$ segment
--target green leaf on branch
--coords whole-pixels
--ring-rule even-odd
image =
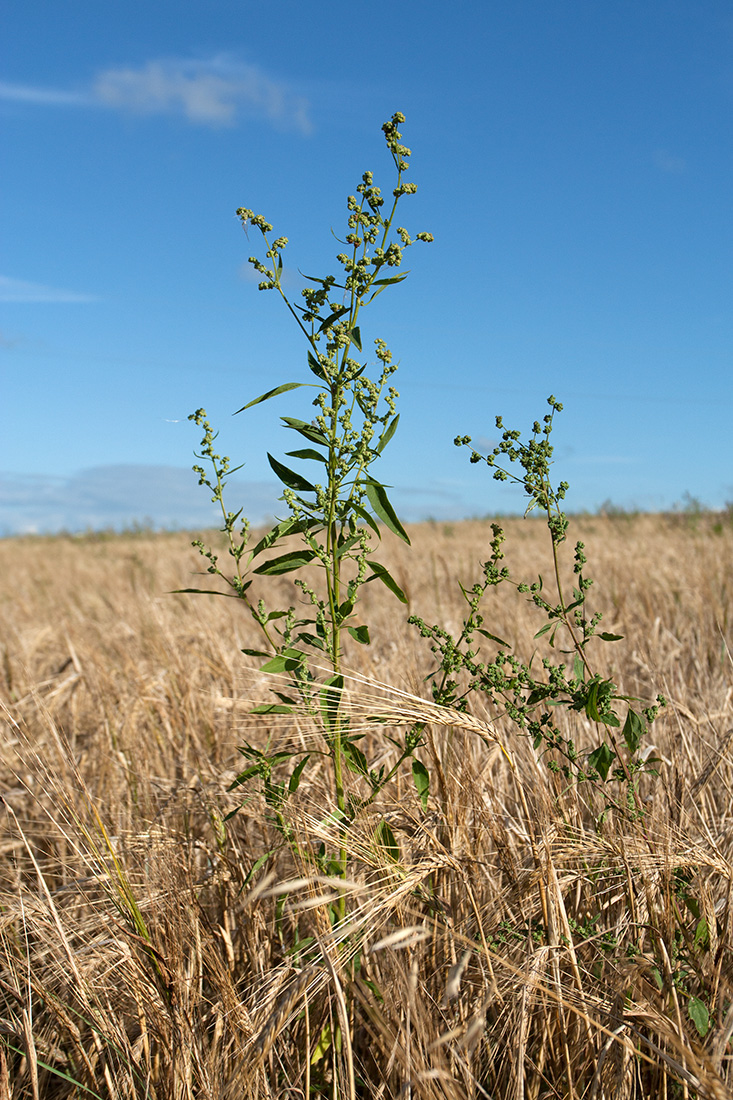
[[[391,575],[385,566],[371,559],[368,563],[369,567],[372,571],[372,576],[368,577],[365,583],[369,583],[375,579],[381,580],[386,586],[403,604],[407,604],[408,600],[405,594]]]
[[[306,754],[295,768],[290,778],[288,787],[289,793],[293,794],[297,791],[303,771],[309,759],[310,754]]]
[[[278,540],[291,534],[302,530],[302,522],[292,517],[276,524],[257,544],[251,552],[251,559],[257,557],[260,553],[274,545]]]
[[[323,367],[317,358],[309,350],[308,355],[308,363],[312,373],[322,381],[327,381],[327,377]]]
[[[707,1008],[703,1001],[696,997],[691,997],[688,1007],[688,1014],[699,1034],[704,1039],[709,1029],[710,1024],[709,1013]]]
[[[293,706],[279,704],[260,704],[249,711],[250,714],[293,714]]]
[[[354,326],[350,331],[349,336],[350,334],[351,341],[355,346],[360,353],[362,350],[362,346],[360,330],[358,326]]]
[[[324,446],[328,446],[328,439],[324,434],[317,426],[296,418],[282,416],[280,420],[289,428],[296,431],[310,441]]]
[[[183,589],[173,590],[170,594],[200,594],[220,596],[237,599],[240,598],[239,594],[223,592],[216,590],[208,590],[192,588],[187,588]]]
[[[348,307],[341,307],[333,312],[321,322],[318,331],[322,332],[328,328],[331,328],[342,317],[350,311]]]
[[[275,674],[285,672],[291,672],[302,666],[305,662],[305,654],[298,650],[293,648],[288,648],[267,662],[261,667],[260,671],[271,674]]]
[[[608,773],[615,756],[614,751],[606,744],[604,743],[591,753],[588,758],[590,766],[596,771],[604,782],[607,780]]]
[[[305,460],[314,460],[326,463],[326,457],[321,453],[309,448],[302,449],[291,452],[287,452],[287,456]]]
[[[299,474],[285,466],[276,459],[268,452],[267,457],[271,467],[283,484],[292,489],[303,492],[314,492],[314,486]]]
[[[392,829],[386,819],[382,819],[379,823],[374,834],[374,842],[379,845],[387,856],[389,860],[395,863],[399,862],[400,856],[400,850]]]
[[[294,571],[310,563],[316,557],[315,552],[309,549],[303,549],[286,554],[262,564],[253,571],[257,574],[267,576],[279,575]]]
[[[283,393],[294,389],[303,387],[305,383],[294,383],[292,382],[283,384],[269,391],[255,399],[236,411],[235,415],[269,399]]]
[[[369,630],[368,625],[364,624],[356,627],[348,626],[347,629],[349,634],[358,642],[366,645],[370,644]]]
[[[623,640],[624,636],[616,634],[606,632],[602,632],[595,635],[599,638],[604,641],[610,642],[619,640]]]
[[[368,776],[368,764],[365,756],[361,749],[352,741],[347,740],[343,742],[343,749],[347,765],[352,773]]]
[[[344,678],[340,675],[334,675],[327,680],[320,693],[320,702],[321,710],[327,729],[332,730],[336,722],[343,692]]]
[[[368,479],[365,486],[366,496],[377,517],[395,534],[410,546],[410,539],[401,524],[388,498],[385,487],[378,482]]]
[[[504,648],[509,649],[511,648],[510,644],[499,637],[480,627],[478,627],[476,631],[488,639],[495,642]]]
[[[387,426],[379,439],[376,449],[377,453],[381,454],[392,438],[398,426],[400,415],[396,414]]]
[[[429,774],[424,764],[417,759],[413,759],[412,764],[412,770],[414,782],[424,811],[427,811],[427,807],[429,791]]]
[[[645,732],[644,723],[641,717],[634,710],[629,709],[622,732],[624,740],[631,754],[635,754],[643,737]]]

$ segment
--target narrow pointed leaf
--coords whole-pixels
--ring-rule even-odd
[[[615,755],[610,747],[604,743],[591,753],[588,758],[590,766],[597,771],[603,781],[606,781],[610,767]]]
[[[305,548],[273,559],[257,567],[254,572],[259,575],[267,576],[280,575],[297,570],[311,562],[316,556],[314,551]]]
[[[260,704],[249,711],[250,714],[293,714],[293,707],[291,706],[279,704]]]
[[[362,346],[360,330],[358,326],[355,326],[350,332],[351,341],[355,345],[359,352],[363,351],[362,350]]]
[[[313,353],[309,351],[308,354],[308,363],[312,373],[322,381],[327,381],[327,375],[322,365]]]
[[[622,731],[622,735],[629,750],[632,755],[636,752],[644,735],[644,724],[640,716],[630,708]]]
[[[293,382],[283,384],[269,391],[255,399],[236,411],[235,415],[269,399],[283,393],[296,388],[300,388],[306,384],[302,383],[294,383]]]
[[[381,541],[381,531],[373,516],[365,509],[353,503],[351,506],[354,513],[365,522]]]
[[[174,590],[169,594],[201,594],[227,597],[236,599],[240,598],[237,594],[233,593],[222,592],[217,590],[208,590],[192,588],[183,588],[185,589]]]
[[[403,604],[407,604],[408,600],[405,594],[391,575],[386,567],[371,559],[368,563],[373,575],[367,579],[366,584],[375,579],[381,580]]]
[[[356,774],[360,774],[364,776],[368,776],[368,764],[365,756],[361,749],[352,741],[345,741],[342,746],[349,770]]]
[[[281,417],[282,422],[288,427],[296,431],[310,441],[324,446],[328,446],[328,440],[322,431],[316,426],[307,422],[295,418],[287,417]]]
[[[319,332],[322,332],[326,329],[332,327],[342,317],[349,312],[349,307],[342,307],[332,313],[322,321],[319,327]]]
[[[395,416],[388,425],[380,438],[376,448],[377,453],[381,454],[393,436],[397,428],[401,414],[396,414]]]
[[[380,846],[391,861],[397,863],[400,858],[400,850],[393,831],[386,819],[382,819],[378,825],[374,835],[375,842]]]
[[[293,671],[302,665],[305,661],[305,654],[298,650],[292,648],[288,648],[264,664],[259,671],[274,674]]]
[[[295,768],[290,778],[289,785],[288,784],[289,793],[293,794],[297,791],[303,771],[309,759],[310,754],[307,754],[299,763]]]
[[[260,553],[274,545],[279,539],[302,529],[300,519],[289,518],[276,524],[257,544],[251,552],[251,559],[257,557]]]
[[[384,486],[375,481],[371,480],[366,483],[366,495],[377,517],[395,534],[410,546],[410,539],[401,524],[389,500]]]
[[[285,466],[267,452],[267,457],[270,465],[273,470],[280,479],[284,485],[297,491],[306,492],[314,491],[314,486],[299,474]]]
[[[341,701],[344,682],[343,676],[336,675],[329,678],[320,693],[320,706],[327,729],[331,730],[336,722]]]
[[[310,448],[305,448],[295,451],[286,453],[288,457],[293,457],[298,459],[319,461],[326,464],[326,457],[322,454]]]
[[[417,759],[413,759],[412,764],[412,772],[416,788],[424,810],[427,811],[427,806],[429,791],[429,774],[424,764]]]

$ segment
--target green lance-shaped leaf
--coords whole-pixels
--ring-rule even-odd
[[[287,427],[296,431],[310,441],[324,446],[328,446],[328,440],[324,433],[316,426],[296,418],[288,417],[284,416],[280,418]]]
[[[274,674],[285,672],[291,672],[295,670],[305,663],[305,655],[303,652],[293,648],[287,648],[280,654],[271,659],[262,666],[260,670],[262,672]]]
[[[413,759],[412,764],[412,772],[416,788],[424,810],[427,811],[427,807],[429,791],[429,774],[424,764],[419,759]]]
[[[380,437],[376,449],[377,453],[381,454],[392,438],[397,428],[401,414],[396,414],[390,422]]]
[[[363,624],[357,627],[347,626],[347,630],[351,637],[361,644],[370,645],[370,638],[368,625]]]
[[[345,740],[342,746],[349,770],[357,774],[368,777],[368,764],[365,756],[361,749],[352,741]]]
[[[332,313],[321,322],[318,331],[322,333],[325,329],[330,328],[343,316],[350,311],[348,306],[344,307],[341,307]]]
[[[407,604],[408,600],[405,594],[389,572],[386,567],[377,562],[372,559],[368,561],[368,565],[372,572],[372,576],[368,577],[365,583],[369,583],[375,579],[381,580],[386,586],[403,604]]]
[[[299,492],[314,492],[314,486],[302,476],[286,467],[271,455],[267,453],[268,460],[271,467],[284,485]]]
[[[250,714],[292,714],[294,710],[293,706],[281,704],[260,704],[249,711]]]
[[[338,712],[342,697],[344,682],[343,675],[334,675],[327,680],[320,693],[320,706],[327,729],[332,730],[338,718]]]
[[[238,599],[240,597],[239,593],[223,592],[216,590],[210,590],[191,588],[187,588],[183,589],[173,590],[170,594],[196,594],[215,595]],[[242,593],[247,589],[243,586],[241,590]],[[250,581],[245,587],[249,587]]]
[[[614,759],[615,755],[611,748],[604,743],[591,753],[588,758],[590,766],[597,771],[603,781],[606,781],[610,767]]]
[[[299,786],[303,771],[309,759],[310,754],[306,754],[295,768],[290,778],[288,786],[289,793],[292,794],[296,792]]]
[[[688,1007],[688,1014],[696,1028],[700,1036],[704,1038],[708,1032],[710,1024],[709,1012],[703,1001],[696,997],[691,997]]]
[[[354,326],[349,333],[351,341],[355,346],[360,353],[362,350],[362,346],[360,330],[359,326]]]
[[[386,819],[382,819],[379,823],[374,834],[374,840],[382,849],[390,860],[396,863],[400,860],[400,850],[393,831]]]
[[[316,556],[315,552],[309,549],[304,548],[270,560],[257,567],[254,571],[257,575],[269,576],[280,575],[297,570],[311,562]]]
[[[303,460],[311,460],[318,461],[325,464],[327,461],[326,456],[319,452],[311,448],[305,448],[286,453],[288,457],[292,457]]]
[[[296,388],[300,388],[307,384],[303,383],[289,382],[281,385],[269,391],[253,400],[235,412],[235,415],[269,399],[280,394]]]
[[[308,355],[308,363],[312,373],[322,381],[328,381],[326,373],[322,365],[316,357],[309,350]]]
[[[254,548],[251,553],[251,558],[253,559],[276,543],[281,538],[283,538],[293,533],[302,531],[302,521],[296,518],[292,517],[279,522],[268,532],[263,537]]]
[[[643,721],[639,715],[631,709],[629,709],[622,732],[623,737],[629,750],[632,755],[637,751],[645,732]]]
[[[385,487],[378,482],[368,479],[365,485],[366,496],[376,515],[390,530],[410,546],[410,539],[401,524],[388,498]]]

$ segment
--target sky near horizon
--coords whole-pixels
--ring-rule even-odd
[[[262,214],[290,241],[285,254],[287,287],[298,298],[300,272],[334,274],[347,201],[366,168],[387,193],[395,183],[380,124],[401,110],[417,195],[403,201],[400,225],[434,233],[435,243],[406,252],[409,279],[375,301],[361,324],[365,350],[383,336],[398,361],[400,428],[378,465],[400,515],[407,521],[522,510],[521,497],[452,445],[457,433],[491,445],[496,414],[526,433],[552,393],[565,405],[554,430],[556,479],[569,481],[568,510],[594,510],[607,500],[620,507],[662,510],[693,498],[713,508],[733,499],[731,258],[733,242],[733,10],[727,0],[541,0],[374,3],[364,6],[221,0],[66,0],[10,0],[4,10],[0,110],[3,150],[0,280],[0,534],[131,525],[135,520],[182,528],[216,522],[216,512],[190,470],[200,435],[186,416],[202,405],[220,432],[221,449],[245,466],[232,483],[232,503],[256,520],[283,512],[265,451],[281,456],[298,443],[278,422],[281,414],[310,419],[310,401],[297,390],[233,418],[241,405],[283,381],[309,381],[302,338],[276,295],[259,293],[246,262],[258,235],[245,236],[234,212],[242,204]]]

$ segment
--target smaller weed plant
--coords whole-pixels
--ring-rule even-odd
[[[655,758],[643,753],[644,737],[666,701],[660,694],[654,704],[637,710],[627,704],[640,701],[621,693],[615,682],[596,671],[590,644],[616,642],[623,636],[598,629],[604,615],[587,610],[588,594],[593,582],[586,574],[585,543],[577,542],[574,547],[572,596],[567,597],[560,562],[570,523],[562,505],[569,486],[564,480],[554,487],[551,478],[553,447],[551,443],[554,416],[563,406],[551,395],[543,422],[534,422],[530,439],[523,443],[520,431],[505,428],[501,415],[495,420],[502,439],[487,456],[472,448],[470,436],[455,437],[455,446],[471,448],[470,462],[488,465],[496,481],[513,480],[529,497],[525,515],[535,510],[543,514],[549,534],[554,595],[549,596],[542,576],[529,583],[513,579],[504,561],[505,532],[497,522],[492,524],[491,556],[483,565],[481,578],[468,589],[460,585],[469,610],[457,639],[439,625],[430,625],[417,616],[409,619],[429,642],[440,664],[431,677],[434,702],[464,711],[474,692],[489,702],[493,713],[503,713],[532,737],[535,750],[543,752],[549,769],[573,784],[590,783],[602,792],[604,806],[599,822],[612,806],[632,819],[643,819],[644,811],[639,795],[639,778],[644,773],[656,775]],[[546,638],[553,655],[521,660],[507,643],[485,628],[482,604],[488,593],[506,583],[533,602],[544,621],[534,639]],[[556,717],[564,709],[583,714],[599,733],[597,745],[581,753],[572,738],[563,732]],[[496,651],[491,658],[482,657],[481,644],[491,643]],[[627,705],[623,723],[618,713],[619,705]]]

